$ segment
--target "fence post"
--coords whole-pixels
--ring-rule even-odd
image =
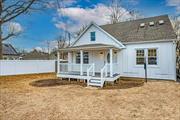
[[[60,60],[59,62],[60,58],[59,51],[57,53],[57,74],[61,73],[60,72]]]

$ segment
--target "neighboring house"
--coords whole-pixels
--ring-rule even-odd
[[[170,21],[167,15],[163,15],[161,16],[153,17],[130,21],[113,24],[109,24],[100,26],[94,23],[90,24],[70,47],[59,50],[68,52],[68,63],[58,63],[58,71],[57,75],[58,77],[83,79],[86,80],[88,85],[100,86],[102,87],[105,81],[113,81],[117,79],[122,76],[129,77],[135,77],[144,78],[145,74],[144,67],[144,62],[148,63],[147,64],[147,78],[157,79],[176,80],[176,45],[174,41],[176,40],[176,35],[173,29]]]
[[[8,60],[14,60],[19,59],[19,55],[15,48],[10,44],[3,44],[2,48],[3,52],[2,50],[3,55],[3,59]]]
[[[49,58],[49,54],[41,51],[39,51],[35,49],[34,50],[30,52],[23,55],[22,58],[24,60],[48,60]]]
[[[66,61],[67,61],[68,57],[68,53],[66,52],[61,52],[60,55],[60,59]],[[54,59],[53,60],[57,58],[57,50],[55,50],[51,52],[50,55],[50,59]]]

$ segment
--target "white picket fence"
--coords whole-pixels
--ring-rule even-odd
[[[0,60],[0,76],[11,75],[30,74],[37,73],[46,73],[55,72],[55,60]]]

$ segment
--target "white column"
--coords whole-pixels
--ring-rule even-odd
[[[59,75],[60,71],[60,59],[59,50],[57,53],[57,72]]]
[[[83,50],[80,50],[80,75],[83,75]]]
[[[71,64],[72,64],[72,52],[68,52],[68,63]]]
[[[68,72],[72,71],[72,52],[68,52]]]
[[[110,48],[110,77],[113,77],[113,50],[114,49]]]

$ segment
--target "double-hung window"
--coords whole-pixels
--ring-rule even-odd
[[[136,51],[136,63],[137,65],[141,65],[144,64],[145,54],[145,53],[144,49],[139,49],[137,50]]]
[[[88,52],[84,52],[83,55],[83,62],[84,64],[88,64],[89,62],[89,57]]]
[[[76,55],[76,64],[80,64],[80,52],[77,52]]]
[[[143,65],[146,57],[147,59],[147,64],[150,65],[157,65],[157,49],[153,48],[150,48],[146,49],[137,49],[136,52],[136,64],[139,65]]]
[[[148,64],[151,65],[157,65],[157,49],[152,48],[154,49],[148,49]]]
[[[83,52],[83,62],[84,64],[88,64],[89,62],[89,53],[87,52]],[[80,64],[80,52],[77,52],[76,55],[76,64]]]
[[[91,41],[95,41],[96,39],[96,33],[94,32],[90,32],[90,39]]]

